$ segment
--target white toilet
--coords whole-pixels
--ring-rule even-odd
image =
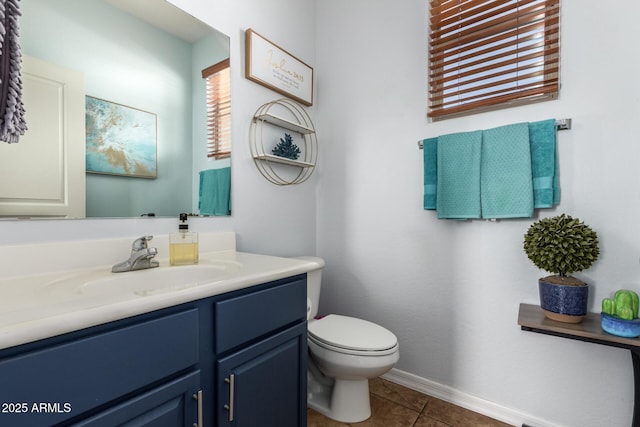
[[[365,421],[371,414],[368,380],[379,376],[390,370],[399,359],[399,348],[396,336],[391,332],[377,324],[356,318],[332,314],[316,319],[320,294],[322,269],[325,261],[315,257],[299,257],[302,259],[316,263],[318,267],[307,275],[307,294],[308,346],[309,350],[308,369],[307,403],[309,407],[332,419],[347,423]]]

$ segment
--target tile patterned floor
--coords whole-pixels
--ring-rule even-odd
[[[509,425],[435,398],[382,379],[375,379],[370,381],[370,397],[372,409],[372,416],[363,422],[347,424],[334,421],[323,416],[311,409],[307,409],[307,427],[507,427]]]

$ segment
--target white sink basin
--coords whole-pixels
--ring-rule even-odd
[[[44,289],[48,294],[57,296],[70,295],[93,297],[107,297],[111,295],[120,295],[128,293],[139,296],[147,296],[156,295],[161,293],[174,292],[220,281],[226,278],[240,266],[236,263],[224,262],[211,264],[184,266],[161,267],[120,273],[106,273],[102,271],[61,278],[46,285]]]
[[[300,259],[286,258],[238,252],[233,249],[216,246],[209,252],[201,252],[199,264],[191,266],[169,266],[168,258],[159,258],[160,267],[132,272],[111,273],[111,263],[95,265],[92,258],[104,253],[107,257],[115,251],[110,242],[101,245],[92,241],[57,245],[27,245],[23,248],[5,250],[0,246],[3,263],[0,269],[0,349],[18,345],[200,299],[230,292],[315,270],[318,265]],[[118,247],[126,247],[130,242],[116,240]],[[40,256],[45,260],[43,265],[31,262]],[[209,248],[214,236],[218,239],[218,233],[211,233]],[[75,263],[65,262],[72,256]],[[24,271],[30,271],[29,275],[19,274]],[[28,266],[37,268],[31,271]]]

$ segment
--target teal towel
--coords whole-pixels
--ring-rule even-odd
[[[480,164],[482,140],[482,131],[475,131],[439,136],[437,143],[437,212],[438,218],[450,218],[457,219],[480,218],[481,214],[480,195]]]
[[[437,200],[437,146],[438,138],[423,139],[423,152],[424,174],[424,191],[423,204],[425,210],[435,210],[437,206],[436,202]]]
[[[534,193],[534,208],[549,208],[559,203],[559,197],[560,193],[557,169],[556,140],[556,128],[555,119],[551,119],[542,121],[529,123],[529,133],[532,164],[533,189]]]
[[[508,218],[531,217],[533,213],[533,190],[531,164],[531,153],[529,141],[529,127],[527,123],[520,123],[500,127],[483,131],[481,171],[482,218]]]
[[[230,215],[230,182],[231,178],[230,167],[205,170],[199,173],[200,178],[199,195],[199,203],[198,207],[200,215],[214,215],[219,216]]]
[[[561,194],[559,181],[559,177],[558,170],[559,172],[558,157],[556,152],[554,166],[553,189],[553,198],[552,205],[556,205],[560,203],[560,194]]]

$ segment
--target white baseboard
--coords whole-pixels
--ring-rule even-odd
[[[393,369],[381,377],[386,380],[437,398],[475,412],[514,426],[547,427],[566,427],[559,424],[520,411],[505,407],[489,401],[468,394],[439,383],[393,368]]]

